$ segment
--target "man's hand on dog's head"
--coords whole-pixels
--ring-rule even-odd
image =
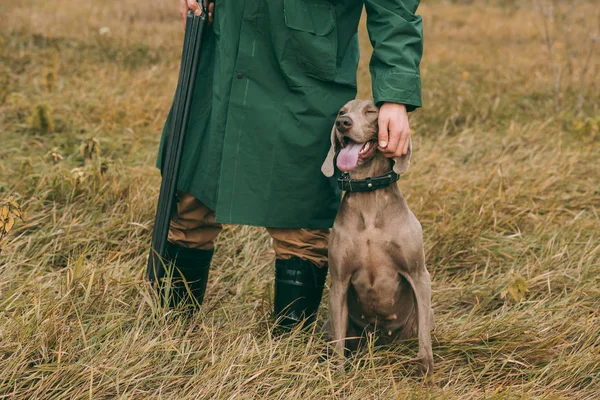
[[[378,124],[379,128],[378,139],[379,144],[378,149],[387,157],[400,157],[408,152],[409,140],[411,134],[406,106],[401,104],[391,103],[384,103],[380,108],[379,113]]]

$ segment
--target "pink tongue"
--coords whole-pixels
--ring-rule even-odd
[[[341,150],[337,158],[337,167],[341,170],[345,172],[350,171],[356,167],[358,160],[360,151],[365,143],[360,144],[356,143],[350,143]]]

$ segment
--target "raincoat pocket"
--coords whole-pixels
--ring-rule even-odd
[[[301,82],[303,74],[320,80],[331,81],[336,77],[337,51],[337,34],[335,12],[333,5],[324,1],[318,2],[310,2],[310,0],[284,0],[284,12],[285,24],[288,29],[286,33],[287,39],[281,61],[283,71],[290,82]]]

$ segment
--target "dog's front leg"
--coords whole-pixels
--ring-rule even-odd
[[[418,320],[418,332],[419,350],[417,356],[422,364],[423,372],[430,376],[433,374],[433,359],[430,330],[433,326],[431,304],[431,286],[429,273],[426,270],[414,277],[414,291],[417,302]]]
[[[330,304],[331,337],[334,342],[335,348],[337,352],[342,358],[344,357],[345,343],[348,327],[348,309],[347,298],[349,279],[341,279],[341,277],[332,274],[332,284],[329,296]]]

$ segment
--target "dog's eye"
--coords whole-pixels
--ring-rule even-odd
[[[341,116],[345,115],[347,113],[345,111],[341,110],[340,110],[338,115]]]
[[[379,111],[371,109],[369,110],[367,110],[366,113],[376,113]]]

